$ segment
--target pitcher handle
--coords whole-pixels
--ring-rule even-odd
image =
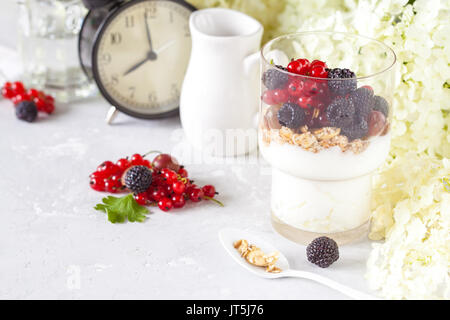
[[[249,80],[253,82],[255,87],[255,99],[258,98],[258,103],[256,103],[257,108],[254,111],[254,128],[258,128],[259,116],[259,104],[260,82],[260,67],[261,55],[259,51],[248,56],[244,60],[244,71],[247,76]]]

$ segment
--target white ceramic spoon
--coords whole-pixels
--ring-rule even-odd
[[[343,285],[323,276],[314,273],[298,270],[294,270],[290,269],[289,264],[285,256],[280,251],[259,237],[246,231],[235,229],[224,229],[219,232],[219,239],[226,250],[236,262],[249,271],[261,277],[273,279],[287,277],[294,277],[308,279],[322,284],[338,291],[354,299],[365,300],[374,300],[379,298],[359,291]],[[258,247],[265,253],[269,254],[275,252],[279,252],[279,258],[276,265],[278,267],[283,271],[279,273],[270,273],[265,271],[265,268],[254,266],[246,261],[233,246],[234,242],[241,239],[244,239]]]

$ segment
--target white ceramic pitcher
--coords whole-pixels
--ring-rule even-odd
[[[189,66],[183,84],[180,105],[180,113],[182,125],[188,140],[198,149],[205,153],[217,156],[231,156],[245,154],[257,149],[257,133],[255,120],[259,107],[259,59],[260,55],[259,51],[263,30],[262,25],[256,20],[249,16],[237,11],[226,9],[213,8],[196,11],[190,16],[190,27],[193,44]]]

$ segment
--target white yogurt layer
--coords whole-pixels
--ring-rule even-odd
[[[272,192],[271,207],[272,211],[282,222],[302,230],[321,233],[330,233],[346,231],[359,227],[368,221],[370,216],[371,182],[371,174],[349,180],[335,181],[324,181],[303,179],[292,176],[274,168],[272,175]]]
[[[261,134],[259,144],[261,152],[266,160],[274,167],[289,174],[303,179],[320,180],[339,180],[355,178],[368,174],[377,169],[385,160],[389,152],[390,146],[390,134],[373,138],[366,150],[358,154],[356,154],[351,151],[342,152],[340,148],[336,146],[331,148],[322,150],[317,153],[307,151],[300,147],[295,145],[286,144],[280,144],[273,141],[268,145],[262,141]]]
[[[299,229],[312,232],[325,233],[343,232],[356,228],[366,223],[370,219],[371,183],[372,172],[378,168],[385,160],[390,148],[390,135],[373,138],[366,150],[358,154],[353,153],[352,151],[342,152],[339,147],[334,147],[315,153],[305,150],[298,146],[287,144],[280,144],[273,141],[268,145],[260,140],[261,152],[273,167],[272,176],[272,192],[271,207],[273,214],[285,223]]]

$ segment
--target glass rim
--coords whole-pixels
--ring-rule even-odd
[[[288,38],[296,36],[301,36],[311,34],[324,34],[333,35],[337,34],[349,37],[365,39],[379,44],[387,49],[387,51],[391,52],[393,58],[393,62],[387,67],[382,70],[372,74],[360,77],[352,78],[339,78],[333,79],[327,78],[323,78],[301,75],[277,68],[279,72],[294,76],[301,77],[308,79],[327,81],[340,81],[359,80],[363,80],[375,77],[388,71],[393,68],[397,61],[397,57],[393,49],[387,45],[380,41],[369,37],[352,33],[331,31],[305,31],[301,32],[297,32],[285,34],[277,37],[264,44],[260,50],[260,53],[263,61],[267,64],[276,68],[276,66],[268,61],[267,60],[264,54],[264,50],[269,46],[275,42],[284,38]]]

